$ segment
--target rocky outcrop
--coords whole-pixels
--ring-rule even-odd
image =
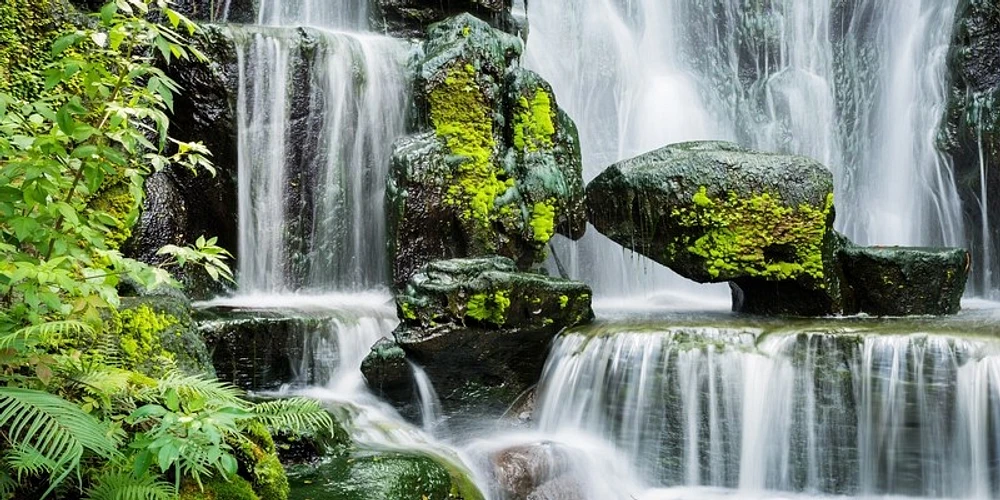
[[[423,37],[428,26],[452,16],[463,13],[469,13],[488,22],[498,29],[513,33],[522,28],[511,15],[511,0],[373,0],[374,12],[372,16],[373,29],[402,37]]]
[[[995,246],[1000,241],[1000,196],[993,195],[1000,192],[1000,12],[992,2],[964,0],[959,3],[949,60],[951,83],[949,106],[940,137],[940,146],[953,157],[955,181],[962,201],[964,218],[974,260],[973,267],[982,269],[973,275],[973,287],[979,290],[983,289],[982,276],[1000,274],[1000,261],[982,262],[984,238],[989,238]],[[984,232],[984,212],[990,223]],[[982,200],[984,191],[988,195]]]
[[[239,69],[233,41],[226,30],[208,25],[198,36],[196,46],[209,57],[207,62],[177,60],[164,70],[184,89],[175,98],[170,129],[170,136],[183,142],[203,142],[211,152],[216,174],[205,171],[193,172],[184,168],[173,166],[152,175],[146,180],[146,196],[140,216],[124,249],[128,255],[151,264],[158,264],[165,258],[156,252],[165,245],[185,245],[193,243],[199,236],[218,237],[218,244],[236,254],[237,244],[237,134],[236,101]],[[197,299],[207,298],[221,291],[222,284],[211,279],[200,269],[178,271],[178,277],[187,287],[189,295]]]
[[[221,308],[214,308],[197,311],[197,326],[211,353],[211,359],[219,379],[233,384],[247,391],[277,390],[282,384],[291,382],[298,377],[302,382],[322,384],[326,382],[326,373],[318,373],[323,367],[306,365],[305,373],[298,373],[301,367],[292,365],[293,360],[309,359],[303,352],[310,345],[308,341],[316,331],[321,330],[328,318],[289,314],[275,311],[251,311]]]
[[[516,65],[523,48],[522,40],[497,30],[466,13],[430,27],[423,57],[416,64],[415,94],[422,132],[400,140],[395,147],[388,188],[394,283],[400,289],[420,266],[437,259],[501,255],[513,259],[521,269],[529,269],[544,260],[546,244],[556,232],[575,238],[581,236],[585,227],[582,174],[578,136],[572,121],[558,107],[549,85],[536,75]]]
[[[832,225],[834,219],[832,174],[820,164],[804,157],[755,152],[727,142],[700,142],[672,145],[611,166],[587,187],[588,214],[595,228],[613,240],[664,265],[695,282],[732,282],[741,289],[746,298],[737,304],[743,311],[812,315],[833,313],[843,308],[833,256],[835,246]]]
[[[966,284],[970,263],[969,253],[961,249],[932,249],[893,247],[859,247],[851,245],[839,250],[838,259],[842,264],[847,283],[853,291],[856,311],[880,316],[931,315],[956,314],[960,309],[960,303]]]
[[[586,284],[519,271],[511,260],[499,257],[476,259],[459,259],[433,262],[423,267],[410,281],[405,291],[397,297],[398,314],[402,322],[394,332],[395,342],[409,360],[423,367],[447,408],[475,407],[475,411],[499,415],[525,390],[537,382],[552,338],[564,329],[588,322],[592,319],[591,290]],[[397,359],[373,351],[366,362],[368,373],[378,364]],[[368,382],[378,387],[377,379]]]

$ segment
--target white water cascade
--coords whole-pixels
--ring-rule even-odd
[[[675,327],[658,331],[572,334],[557,341],[539,387],[539,426],[543,432],[555,433],[575,429],[611,442],[649,486],[731,488],[753,496],[769,490],[846,495],[903,495],[958,498],[990,498],[1000,494],[996,464],[1000,454],[1000,352],[996,343],[924,334],[900,335],[776,333],[760,339],[754,330]]]
[[[363,29],[367,22],[366,2],[329,8],[311,0],[262,2],[258,18],[261,26],[230,28],[236,37],[240,71],[238,105],[239,127],[239,280],[242,293],[268,293],[298,291],[365,290],[386,285],[388,268],[385,242],[384,188],[393,141],[404,132],[408,99],[408,79],[404,67],[408,46],[399,40],[362,33],[329,31],[333,29]]]
[[[948,159],[936,150],[935,141],[947,100],[946,60],[957,0],[851,0],[780,0],[769,2],[682,0],[547,0],[527,3],[531,26],[526,63],[551,82],[560,102],[580,128],[585,174],[589,181],[609,164],[669,143],[698,139],[728,139],[756,148],[808,155],[828,165],[835,174],[839,230],[861,244],[962,245],[964,236],[959,201]],[[628,295],[674,285],[663,271],[642,258],[628,254],[594,232],[568,252],[574,276],[590,283],[603,295]]]

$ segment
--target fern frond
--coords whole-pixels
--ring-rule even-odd
[[[85,450],[107,460],[117,457],[117,442],[109,436],[109,429],[96,419],[72,403],[47,392],[11,387],[0,387],[0,427],[7,428],[7,439],[14,448],[23,447],[33,448],[43,457],[51,462],[51,483],[46,495],[54,489],[72,473],[79,470],[80,462]]]
[[[43,455],[36,449],[30,446],[22,444],[11,449],[5,458],[12,471],[16,476],[18,481],[22,481],[26,477],[39,477],[53,473],[56,469],[56,463]]]
[[[200,398],[213,406],[229,406],[246,409],[247,403],[242,397],[244,392],[232,385],[204,375],[189,375],[175,371],[169,373],[159,380],[154,388],[150,388],[155,394],[146,394],[146,396],[161,397],[170,390],[174,391],[183,399]]]
[[[83,386],[85,391],[92,395],[111,396],[119,395],[127,392],[131,381],[132,373],[126,370],[107,366],[97,365],[83,367],[78,373],[70,375],[73,381]]]
[[[14,478],[11,472],[5,464],[0,467],[0,498],[6,498],[14,492],[18,486],[18,482]]]
[[[317,401],[304,398],[288,398],[262,402],[253,406],[251,410],[257,420],[274,432],[302,433],[309,432],[315,432],[328,429],[333,426],[333,419],[327,410]]]
[[[57,337],[75,335],[94,335],[95,331],[91,326],[80,321],[70,320],[52,321],[22,328],[6,335],[0,336],[0,349],[16,347],[21,343],[31,343],[46,342]]]
[[[137,478],[129,473],[117,472],[104,474],[97,479],[96,485],[87,491],[87,500],[170,500],[174,498],[172,485],[157,479],[155,476],[145,475]]]

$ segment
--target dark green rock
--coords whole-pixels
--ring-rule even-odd
[[[375,499],[408,500],[480,500],[484,498],[467,475],[439,459],[411,453],[375,452],[360,452],[351,456],[327,458],[323,463],[291,468],[290,477],[292,489],[289,499],[294,500],[364,500]]]
[[[291,365],[293,360],[304,359],[309,340],[324,324],[328,319],[303,315],[295,315],[274,311],[252,311],[219,308],[197,311],[198,328],[211,352],[211,360],[220,379],[246,390],[276,390],[283,384],[297,380],[308,383],[325,383],[328,374],[322,366],[305,366],[306,373],[297,372],[301,367]]]
[[[847,246],[838,251],[838,258],[842,262],[847,284],[852,288],[858,312],[881,316],[928,315],[956,314],[960,309],[960,303],[969,273],[970,256],[964,249],[942,248],[868,247]]]
[[[395,342],[388,339],[382,339],[373,346],[370,354],[364,359],[361,369],[369,388],[377,395],[398,405],[405,405],[412,402],[415,388],[412,369],[406,359],[406,353]]]
[[[648,257],[697,282],[733,282],[738,288],[737,310],[753,313],[815,315],[839,312],[842,307],[838,276],[833,257],[837,244],[832,228],[834,218],[832,174],[822,165],[805,157],[758,152],[725,142],[693,142],[668,146],[610,166],[587,186],[588,215],[597,230],[622,245]]]
[[[446,407],[474,406],[480,411],[500,414],[526,389],[537,382],[552,338],[565,328],[589,322],[593,317],[590,288],[586,284],[530,273],[518,272],[513,262],[505,258],[459,259],[433,262],[423,267],[410,281],[405,291],[397,297],[398,314],[402,322],[393,334],[408,359],[424,368]]]
[[[580,155],[577,128],[558,107],[549,85],[534,74],[518,67],[517,59],[523,50],[523,42],[466,13],[431,26],[422,56],[414,63],[418,134],[401,139],[396,145],[387,189],[394,285],[401,289],[419,266],[438,259],[502,255],[513,259],[522,270],[534,267],[543,262],[548,241],[557,231],[577,239],[585,229]]]

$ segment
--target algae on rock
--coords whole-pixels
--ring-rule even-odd
[[[556,232],[578,239],[585,229],[584,195],[578,134],[571,120],[558,107],[550,86],[533,73],[518,66],[517,60],[523,50],[523,41],[465,13],[430,27],[423,54],[416,63],[415,97],[422,112],[419,121],[423,131],[400,140],[395,146],[388,188],[394,285],[400,289],[419,266],[436,259],[501,255],[512,258],[522,270],[537,266],[544,259],[547,242]]]

